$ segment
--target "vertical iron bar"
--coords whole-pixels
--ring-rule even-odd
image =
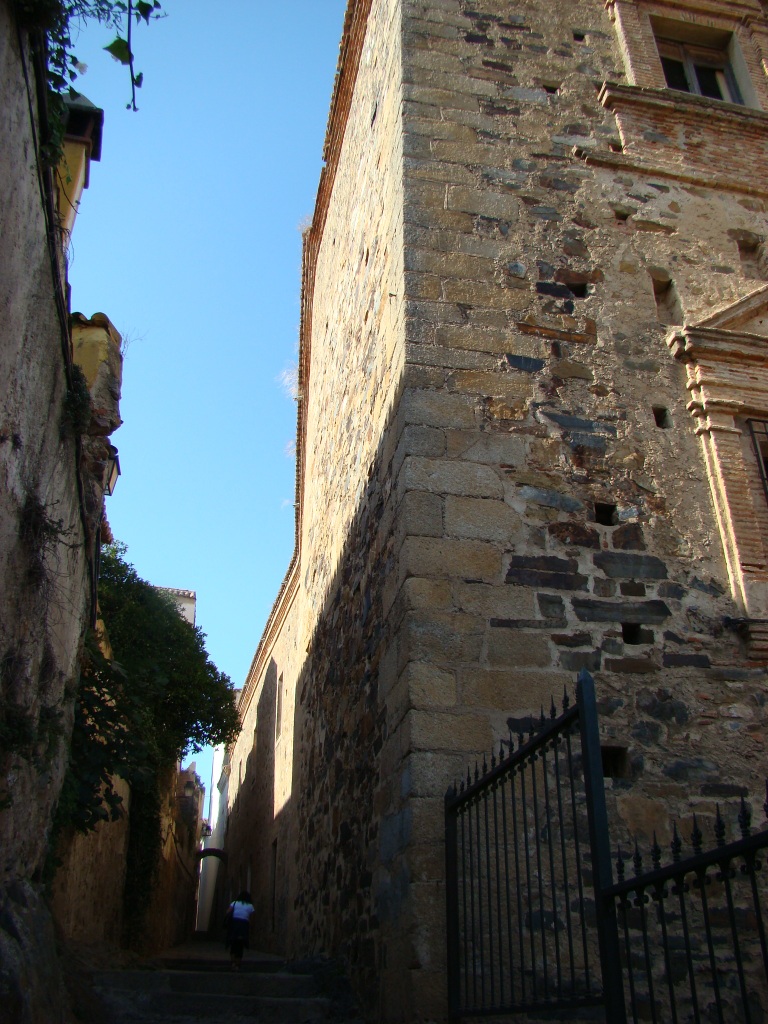
[[[685,882],[685,871],[679,875],[679,881],[676,887],[680,906],[680,912],[689,979],[694,1017],[694,1024],[701,1024],[692,954],[692,951],[685,898],[687,886]]]
[[[721,877],[725,889],[729,920],[733,941],[733,948],[736,961],[737,971],[744,1010],[745,1024],[751,1024],[752,1019],[749,1007],[748,995],[744,973],[741,951],[738,935],[738,929],[736,921],[731,884],[731,860],[727,860],[719,862]]]
[[[629,900],[623,895],[620,899],[624,937],[624,944],[626,959],[630,998],[630,1003],[632,1014],[633,1024],[638,1024],[636,993],[634,979],[634,970],[632,960],[632,951],[629,932],[629,926],[627,914],[627,909],[629,905]]]
[[[539,817],[539,806],[538,789],[536,781],[536,762],[539,756],[534,753],[531,757],[531,785],[535,838],[537,881],[538,879],[539,912],[541,933],[543,988],[543,997],[546,1001],[549,997],[548,965],[544,898],[544,887],[541,848],[541,831]],[[531,928],[533,934],[533,913],[531,909]]]
[[[757,884],[756,873],[755,854],[752,853],[745,856],[745,865],[741,870],[749,874],[751,883],[753,902],[756,915],[764,968],[766,980],[768,981],[768,945],[766,941],[766,934],[762,915],[762,911]]]
[[[459,983],[460,979],[459,920],[457,844],[457,829],[456,812],[451,802],[456,796],[455,787],[450,787],[445,796],[445,857],[446,879],[446,915],[449,1012],[452,1019],[459,1015],[460,997]]]
[[[497,784],[494,784],[492,791],[493,799],[493,820],[495,851],[495,869],[497,916],[497,925],[498,929],[497,936],[499,984],[499,1005],[504,1007],[504,982],[503,959],[503,933],[501,899],[501,875],[499,845],[498,809]]]
[[[529,842],[525,776],[525,762],[521,760],[520,769],[521,791],[521,810],[523,829],[526,877],[528,896],[527,902],[529,918],[529,926],[531,953],[531,973],[533,1002],[537,1001],[536,959],[535,936],[533,927],[532,900],[532,888],[530,854],[530,846]]]
[[[472,817],[472,801],[468,801],[467,806],[469,844],[470,909],[471,933],[470,947],[471,951],[470,962],[472,985],[472,1007],[477,1008],[477,981],[475,925],[476,920],[475,907],[475,878],[474,855],[474,839]],[[469,1002],[469,994],[467,990],[467,1005]]]
[[[653,978],[653,967],[648,936],[646,905],[647,897],[643,886],[636,890],[637,895],[635,902],[640,911],[641,926],[649,1005],[653,1024],[657,1024],[657,1020],[655,1000],[655,992]]]
[[[578,895],[579,899],[579,916],[581,927],[581,934],[584,963],[585,981],[587,993],[591,994],[592,988],[587,937],[586,918],[581,856],[576,801],[571,738],[570,733],[566,733],[566,738],[569,766],[569,775],[574,846]]]
[[[466,808],[462,806],[461,823],[462,874],[462,888],[463,928],[461,932],[462,940],[461,944],[464,952],[463,1001],[459,1000],[459,1008],[467,1006],[468,998],[469,971],[468,954],[469,947],[468,940],[467,894],[467,865],[466,820]]]
[[[553,927],[556,967],[557,991],[557,997],[562,998],[562,976],[558,922],[557,888],[555,872],[554,853],[552,838],[552,823],[546,753],[546,747],[543,747],[541,756],[543,771],[543,778],[545,801],[546,827],[549,856],[550,874],[550,882],[552,898]],[[553,753],[556,757],[556,752],[553,746]]]
[[[566,910],[566,918],[570,974],[571,978],[571,991],[574,995],[576,990],[575,973],[575,962],[572,923],[570,908],[570,901],[565,834],[565,821],[563,809],[559,752],[556,745],[554,755],[558,816],[560,827],[560,841],[563,876],[564,903]],[[560,743],[559,734],[556,743]]]
[[[485,840],[485,856],[487,897],[488,959],[490,975],[490,990],[491,1006],[495,1008],[495,970],[494,951],[493,930],[494,924],[492,888],[492,880],[488,802],[487,788],[483,793]]]
[[[706,933],[715,999],[719,1020],[724,1021],[719,982],[717,974],[717,965],[712,935],[712,927],[710,918],[707,898],[705,889],[708,879],[705,868],[700,868],[695,871],[700,891],[705,933]]]
[[[476,833],[477,880],[478,925],[480,962],[480,985],[481,1001],[480,1005],[484,1010],[486,1003],[485,947],[483,916],[483,890],[482,867],[482,847],[480,801],[479,795],[476,799],[476,811],[475,815]]]
[[[519,859],[518,819],[517,810],[517,801],[515,789],[515,777],[513,772],[510,780],[514,841],[515,878],[517,898],[519,955],[521,986],[521,1002],[526,1003],[525,964],[525,945],[523,927],[522,892],[521,873]]]
[[[509,831],[507,819],[506,802],[504,787],[508,777],[504,775],[501,780],[500,786],[501,794],[502,824],[504,839],[504,869],[506,897],[505,902],[507,930],[507,953],[510,988],[510,1003],[515,1004],[514,969],[514,962],[512,938],[512,916],[510,903],[511,895],[509,859]]]
[[[605,898],[603,893],[613,882],[608,828],[594,682],[590,674],[582,668],[577,681],[577,697],[589,825],[598,937],[607,1020],[614,1024],[626,1024],[626,1013],[618,949],[618,934],[614,900]]]
[[[663,884],[657,884],[656,889],[656,899],[662,936],[665,961],[665,966],[672,1018],[672,1024],[677,1024],[678,1020],[676,1002],[674,980],[672,974],[671,960],[664,905],[665,889]]]

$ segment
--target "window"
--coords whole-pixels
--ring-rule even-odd
[[[731,68],[727,51],[690,45],[662,39],[656,39],[667,86],[672,89],[728,102],[744,104]]]
[[[747,423],[766,499],[768,502],[768,421],[752,419],[748,419]]]

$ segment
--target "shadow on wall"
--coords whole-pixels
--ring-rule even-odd
[[[396,684],[399,670],[393,638],[408,609],[395,577],[402,511],[394,488],[397,442],[410,415],[399,407],[413,401],[414,393],[399,388],[342,550],[296,682],[293,728],[293,768],[290,800],[275,814],[275,723],[277,666],[272,658],[258,693],[257,722],[251,752],[243,765],[232,764],[232,779],[242,780],[230,813],[227,838],[229,896],[249,883],[257,910],[255,940],[259,947],[294,957],[323,953],[344,958],[359,996],[372,1016],[392,1017],[392,1007],[383,1004],[407,1005],[408,978],[422,966],[411,945],[409,926],[404,923],[411,884],[405,853],[410,840],[409,777],[400,749],[399,732],[408,709],[407,696]],[[442,498],[429,494],[434,510],[434,538],[442,535]],[[442,964],[431,963],[431,982],[443,994]],[[433,898],[437,919],[443,920],[442,890]],[[302,580],[311,577],[313,568],[305,558],[299,568]],[[397,986],[385,985],[386,974],[402,979]],[[456,755],[454,771],[464,768],[464,754]],[[442,851],[442,834],[432,837],[436,851]],[[431,883],[442,885],[442,868]],[[307,596],[300,590],[293,609]]]

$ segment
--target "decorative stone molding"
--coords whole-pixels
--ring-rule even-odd
[[[690,400],[687,407],[696,421],[696,433],[700,437],[734,599],[752,620],[768,618],[768,510],[754,453],[744,431],[745,420],[751,417],[768,418],[768,286],[762,286],[737,302],[718,310],[699,323],[670,328],[666,341],[673,356],[686,365]]]

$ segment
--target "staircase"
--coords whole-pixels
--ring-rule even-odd
[[[332,1024],[360,1024],[346,980],[331,962],[318,960],[290,966],[274,959],[245,961],[236,973],[222,959],[182,958],[177,957],[158,960],[154,969],[111,970],[94,972],[93,979],[95,993],[102,1008],[104,1024],[195,1024],[206,1021],[233,1024]]]

